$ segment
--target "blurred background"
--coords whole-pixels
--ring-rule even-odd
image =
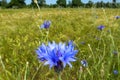
[[[93,7],[94,4],[94,7],[99,8],[103,7],[106,8],[120,8],[120,0],[37,0],[38,4],[40,7],[44,7],[48,8],[49,6],[49,8],[64,7],[64,8],[69,7],[73,8],[74,7],[88,8]],[[38,7],[34,4],[34,0],[0,0],[0,7],[3,8],[34,8]]]

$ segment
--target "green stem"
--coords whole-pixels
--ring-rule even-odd
[[[24,80],[27,80],[27,78],[28,66],[29,62],[26,62],[26,68],[24,76]]]
[[[41,66],[41,63],[38,67],[37,71],[35,72],[32,78],[32,80],[34,80],[34,79],[38,72]]]
[[[93,57],[94,63],[96,62],[95,57],[95,56],[92,49],[90,44],[88,44],[88,46],[91,52]]]
[[[62,80],[61,77],[61,73],[59,73],[58,76],[58,80]]]
[[[46,32],[46,38],[47,42],[48,42],[49,30]]]

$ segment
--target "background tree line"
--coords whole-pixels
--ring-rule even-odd
[[[112,0],[111,4],[110,2],[104,3],[103,1],[97,2],[95,3],[90,0],[87,2],[89,3],[84,3],[80,0],[72,0],[68,2],[68,5],[66,1],[67,0],[57,0],[56,3],[57,4],[49,4],[51,5],[46,4],[46,1],[44,0],[37,0],[39,6],[42,7],[51,7],[49,8],[53,7],[51,8],[61,7],[65,7],[63,8],[70,7],[72,8],[77,7],[90,8],[91,7],[102,8],[100,7],[109,8],[120,8],[120,3],[117,3],[116,0]],[[29,8],[33,7],[36,8],[37,7],[35,3],[34,4],[34,0],[32,0],[31,4],[27,5],[26,6],[25,0],[11,0],[8,4],[6,0],[1,0],[0,3],[0,7],[5,8],[27,8],[25,7]]]

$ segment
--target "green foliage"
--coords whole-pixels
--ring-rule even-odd
[[[116,3],[116,0],[112,0],[113,3]]]
[[[89,0],[87,4],[86,5],[87,8],[89,8],[93,7],[93,2]],[[100,5],[99,6],[100,8]]]
[[[38,3],[40,7],[41,7],[45,6],[46,2],[45,0],[38,0]]]
[[[25,5],[25,0],[10,0],[12,1],[8,4],[8,8],[21,8],[25,7],[26,3]]]
[[[71,9],[65,9],[61,8],[63,9],[41,9],[39,13],[38,10],[22,9],[16,10],[18,9],[12,10],[14,9],[4,10],[0,10],[0,80],[57,80],[57,74],[53,72],[55,71],[53,69],[49,70],[48,66],[43,66],[43,65],[37,58],[35,51],[42,42],[47,43],[48,41],[65,42],[63,41],[73,40],[76,46],[76,49],[80,51],[79,52],[76,56],[77,57],[77,61],[71,64],[74,66],[72,68],[66,67],[63,71],[61,75],[62,80],[119,80],[120,78],[120,61],[120,54],[119,56],[120,50],[120,19],[116,19],[113,17],[120,14],[118,9],[98,9],[94,8],[90,9],[84,9],[77,8]],[[39,28],[40,26],[44,21],[45,20],[50,20],[52,23],[49,29],[50,30],[41,29]],[[80,62],[80,61],[85,59],[88,63],[88,67],[83,67]],[[97,30],[97,26],[101,25],[101,24],[105,26],[105,28],[101,31]],[[118,70],[118,74],[117,75],[113,74],[113,70]],[[114,51],[117,51],[117,54],[113,54]],[[82,41],[86,42],[84,43],[86,44],[81,44]]]
[[[0,0],[0,4],[2,8],[6,8],[7,4],[7,1],[6,0],[2,0],[1,2]]]
[[[66,7],[66,0],[57,0],[56,2],[58,6],[65,7]]]
[[[82,3],[81,0],[72,0],[72,7],[77,7],[81,6]]]
[[[111,3],[107,2],[106,5],[106,7],[111,8],[112,7]],[[98,5],[98,7],[99,7],[99,6]]]
[[[0,1],[0,5],[1,7],[1,2],[3,1]]]
[[[111,7],[110,3],[109,2],[105,4],[102,0],[101,2],[97,2],[96,5],[97,8],[101,7]],[[105,6],[105,5],[106,5],[107,6]]]

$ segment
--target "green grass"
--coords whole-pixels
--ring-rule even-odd
[[[35,51],[42,42],[46,43],[49,41],[63,42],[67,42],[69,40],[73,40],[76,45],[76,49],[80,50],[76,56],[78,61],[72,63],[73,67],[71,68],[68,66],[65,68],[61,75],[62,80],[119,80],[120,78],[120,57],[119,53],[120,49],[120,19],[115,19],[114,16],[119,15],[120,15],[120,9],[94,9],[96,8],[88,9],[78,9],[80,8],[72,9],[59,9],[55,8],[57,9],[41,9],[40,12],[38,10],[34,9],[12,9],[0,10],[0,80],[57,80],[58,78],[57,74],[55,73],[53,69],[49,70],[48,66],[43,66],[43,65],[37,58]],[[48,30],[42,30],[38,27],[45,21],[43,20],[50,20],[52,23],[49,29],[49,34],[47,35]],[[80,62],[80,61],[84,59],[87,60],[88,64],[87,68],[83,67]],[[102,31],[97,30],[97,26],[98,26],[103,24],[106,28]],[[113,74],[113,70],[118,70],[119,73],[117,75]],[[113,55],[113,51],[117,51],[118,53],[117,55]],[[85,44],[81,44],[84,40]],[[97,39],[95,38],[99,38],[99,40]],[[98,18],[95,17],[98,16]]]

